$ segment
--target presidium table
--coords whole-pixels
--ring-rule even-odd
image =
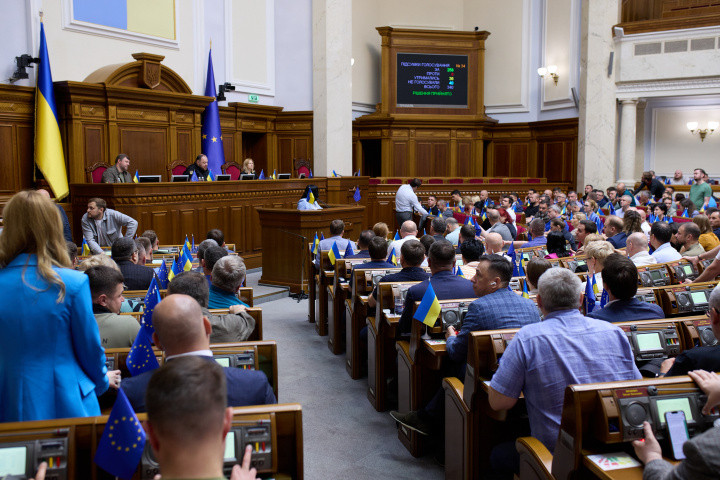
[[[307,291],[307,282],[312,272],[307,270],[309,250],[308,244],[313,241],[315,235],[325,234],[326,239],[329,235],[329,226],[333,219],[342,219],[345,223],[345,238],[357,239],[363,228],[365,207],[339,204],[331,204],[320,210],[302,210],[282,208],[257,208],[260,218],[263,246],[261,283],[273,285],[288,286],[293,293]]]

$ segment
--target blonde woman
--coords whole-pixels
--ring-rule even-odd
[[[708,216],[704,214],[701,214],[693,217],[692,221],[699,227],[701,233],[698,240],[700,244],[704,249],[707,252],[715,248],[720,242],[717,237],[713,232]]]
[[[595,278],[595,282],[598,288],[597,293],[597,300],[600,300],[601,295],[603,288],[603,283],[601,274],[604,264],[606,258],[613,253],[615,253],[615,249],[611,243],[604,240],[597,240],[585,244],[584,253],[586,256],[586,261],[588,268],[588,279],[591,279],[594,274]],[[585,288],[585,284],[583,284],[583,288]]]
[[[109,384],[115,388],[119,387],[120,371],[107,372],[97,324],[93,315],[88,279],[84,274],[71,270],[59,213],[52,202],[35,191],[22,191],[13,196],[3,210],[4,227],[0,240],[0,300],[6,307],[0,314],[0,422],[23,421],[101,415],[97,396],[108,389]]]
[[[254,163],[253,159],[249,158],[246,158],[243,163],[242,168],[242,174],[255,174]]]

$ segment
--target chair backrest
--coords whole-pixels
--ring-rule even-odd
[[[369,184],[372,185],[377,185],[382,183],[381,179],[377,178],[370,178],[369,180]]]
[[[402,179],[394,178],[390,178],[385,182],[388,184],[401,184],[403,183]]]
[[[504,179],[502,178],[492,178],[488,180],[488,183],[492,184],[499,183],[504,183]]]
[[[309,161],[305,159],[296,159],[292,161],[299,178],[302,175],[304,175],[306,179],[310,177],[311,169],[311,165]]]
[[[443,184],[444,182],[444,180],[440,178],[430,178],[427,183],[430,184]]]
[[[447,180],[447,183],[464,183],[464,179],[460,178],[451,178]]]
[[[176,160],[169,165],[168,165],[167,169],[170,176],[175,175],[180,175],[184,174],[185,170],[186,170],[187,166],[182,160]]]
[[[110,165],[101,162],[97,162],[86,169],[87,180],[92,183],[101,183],[102,179],[102,176],[107,169],[110,168]]]
[[[469,179],[467,183],[476,184],[486,183],[484,178],[472,178],[470,179]]]
[[[519,178],[512,178],[508,180],[508,183],[523,183],[523,180]]]
[[[225,174],[229,174],[231,176],[231,180],[239,180],[242,169],[241,165],[235,162],[227,162],[221,166],[222,169]]]

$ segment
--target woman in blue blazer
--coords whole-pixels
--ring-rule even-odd
[[[88,279],[84,274],[66,268],[70,263],[62,233],[62,225],[58,211],[50,200],[33,191],[23,191],[13,196],[3,210],[4,228],[0,237],[0,315],[0,422],[20,421],[100,415],[97,395],[107,390],[110,383],[117,388],[120,371],[107,372],[97,324],[93,316]]]

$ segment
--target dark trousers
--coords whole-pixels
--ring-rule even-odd
[[[412,220],[413,216],[412,210],[407,212],[396,212],[396,218],[398,225],[398,229],[401,227],[404,222],[408,220]]]

